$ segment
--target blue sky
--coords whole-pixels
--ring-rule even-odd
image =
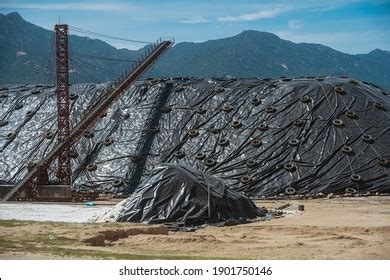
[[[349,0],[338,0],[316,1],[308,0],[288,1],[212,0],[205,1],[201,0],[194,1],[184,0],[158,0],[130,1],[117,0],[111,1],[41,1],[16,1],[0,0],[0,13],[7,13],[17,11],[28,21],[48,29],[52,29],[60,16],[61,22],[81,28],[115,36],[145,41],[152,41],[162,36],[174,36],[177,42],[187,41],[200,42],[208,40],[232,36],[248,29],[271,32],[282,38],[296,42],[320,43],[331,47],[337,50],[349,53],[366,53],[376,48],[390,50],[390,0],[373,0],[369,1]],[[121,41],[104,40],[117,47],[136,49],[142,46],[133,43]]]

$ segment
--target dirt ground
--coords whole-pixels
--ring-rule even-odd
[[[390,197],[357,197],[353,198],[344,198],[305,200],[256,201],[258,205],[271,209],[289,203],[289,207],[284,210],[288,213],[285,217],[268,221],[259,221],[243,225],[227,227],[208,227],[192,232],[168,232],[164,226],[150,226],[126,223],[95,224],[81,223],[40,222],[9,220],[0,220],[0,259],[384,259],[390,259]],[[304,204],[306,210],[302,212],[297,211],[298,204]],[[90,239],[89,244],[84,241]]]

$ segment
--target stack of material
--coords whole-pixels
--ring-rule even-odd
[[[245,223],[259,216],[264,216],[266,212],[257,208],[253,202],[245,196],[237,192],[226,187],[222,180],[205,174],[190,167],[181,165],[165,164],[155,168],[152,174],[146,178],[131,196],[109,211],[94,219],[95,221],[100,222],[110,221],[113,222],[140,222],[153,224],[156,223],[178,223],[187,226],[193,226],[207,224],[230,224]]]
[[[389,92],[374,85],[342,77],[307,78],[287,79],[238,79],[230,78],[208,79],[181,78],[148,80],[139,82],[120,98],[97,123],[93,130],[84,134],[71,153],[74,188],[80,190],[96,185],[98,191],[123,195],[138,184],[133,171],[137,169],[142,182],[157,164],[172,163],[187,165],[202,172],[222,178],[226,185],[250,196],[269,197],[284,195],[301,195],[390,192],[390,99]],[[0,185],[10,185],[20,180],[27,171],[28,165],[40,160],[56,143],[56,104],[54,87],[38,85],[29,87],[9,86],[0,89]],[[92,102],[98,97],[103,85],[84,84],[71,86],[71,121],[73,126]],[[168,96],[158,114],[153,114],[163,91]],[[54,172],[49,172],[49,179],[55,180]]]

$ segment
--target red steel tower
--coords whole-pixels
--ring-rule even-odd
[[[55,24],[56,40],[56,84],[57,106],[58,142],[66,142],[69,136],[70,130],[69,113],[70,115],[69,104],[69,85],[68,52],[68,25],[64,24]],[[68,146],[58,155],[57,177],[62,184],[70,185],[71,181],[71,173],[69,151],[70,153],[70,147]]]

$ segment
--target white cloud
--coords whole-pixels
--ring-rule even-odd
[[[28,9],[51,10],[77,10],[100,11],[125,11],[134,10],[134,7],[127,4],[119,3],[112,4],[106,3],[87,3],[69,2],[67,3],[56,3],[58,4],[50,3],[44,3],[22,4],[0,3],[0,8],[5,8]]]
[[[283,12],[282,9],[276,8],[278,9],[266,10],[262,10],[256,13],[242,14],[244,15],[234,16],[230,16],[218,17],[217,20],[220,21],[238,22],[239,21],[251,21],[268,18],[272,18]]]
[[[180,20],[177,22],[181,23],[190,24],[194,24],[205,23],[210,22],[210,20],[204,17],[198,16],[196,17],[195,17],[188,19]]]
[[[297,19],[293,19],[288,21],[288,25],[290,29],[300,29],[304,27],[304,21],[302,20]]]
[[[316,12],[327,12],[338,8],[343,5],[341,4],[337,5],[338,4],[327,6],[323,6],[316,8],[315,8],[311,11]]]

